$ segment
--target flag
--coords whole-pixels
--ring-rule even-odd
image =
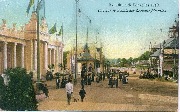
[[[56,35],[61,36],[62,34],[62,43],[63,41],[63,23],[58,34]]]
[[[58,36],[61,36],[62,34],[62,25],[58,34]]]
[[[42,0],[38,3],[37,8],[37,10],[40,10],[44,8],[45,2],[46,1]]]
[[[29,4],[26,11],[27,13],[28,15],[30,10],[30,9],[33,4],[34,4],[34,0],[30,0],[29,3]]]
[[[36,10],[37,11],[39,12],[39,17],[40,19],[45,18],[45,0],[42,0],[39,2],[38,3]]]
[[[49,31],[50,34],[55,34],[53,33],[57,32],[56,27],[56,22],[54,25]]]
[[[58,36],[64,35],[63,34],[63,23],[58,34]]]

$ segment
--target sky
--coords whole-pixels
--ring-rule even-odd
[[[101,47],[99,46],[102,45],[105,57],[113,59],[118,58],[127,58],[132,57],[134,58],[140,56],[141,54],[149,49],[150,41],[154,45],[161,42],[166,39],[168,39],[168,32],[169,28],[174,24],[174,20],[178,17],[178,0],[79,0],[77,5],[80,10],[78,14],[77,22],[78,34],[78,47],[83,46],[86,41],[87,27],[88,29],[88,40],[89,44],[95,43],[97,37],[97,47]],[[76,23],[75,25],[76,10],[75,12],[76,7],[75,0],[45,0],[45,14],[49,30],[56,22],[57,26],[58,32],[62,24],[64,30],[63,34],[65,47],[64,48],[65,51],[70,50],[75,44],[75,31]],[[0,0],[0,19],[7,19],[7,27],[12,27],[12,23],[17,23],[17,26],[20,30],[20,26],[24,26],[29,20],[33,9],[32,7],[28,16],[27,15],[26,10],[29,4],[29,0]],[[119,12],[122,11],[130,11],[134,10],[134,12]],[[144,9],[150,12],[142,12]],[[135,11],[140,10],[141,12],[137,12]],[[35,0],[35,4],[38,2]],[[0,24],[2,24],[1,20]]]

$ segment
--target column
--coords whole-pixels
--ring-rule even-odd
[[[23,69],[24,67],[24,44],[22,44],[22,50],[21,54],[22,52],[21,57],[21,65]]]
[[[37,71],[37,41],[35,39],[34,44],[34,70]]]
[[[16,47],[17,43],[14,43],[14,69],[17,65],[16,60],[17,55],[16,57]]]
[[[59,57],[58,59],[59,55],[59,50],[57,45],[56,50],[56,63],[57,67],[59,63]],[[59,68],[58,66],[57,68]]]
[[[49,65],[51,65],[51,47],[49,50]]]
[[[61,52],[61,47],[59,47],[59,63],[63,64],[62,63]]]
[[[63,44],[61,42],[60,48],[61,52],[60,56],[61,54],[61,62],[63,65]]]
[[[44,66],[47,71],[48,67],[48,46],[47,42],[43,43],[45,44],[45,51],[44,55],[45,59]]]
[[[55,56],[55,51],[56,51],[54,47],[53,52],[53,63],[56,67],[55,61],[56,63]]]
[[[62,64],[64,64],[63,61],[63,48],[61,48],[61,60]]]
[[[28,53],[30,56],[30,70],[33,71],[34,69],[34,62],[33,57],[34,59],[34,52],[33,54],[34,49],[33,51],[34,47],[33,44],[33,40],[30,40],[30,54]],[[27,53],[29,49],[27,49],[26,52]]]
[[[3,55],[4,59],[4,69],[7,69],[7,42],[4,42],[4,47],[3,51],[4,51],[3,53],[4,57]]]

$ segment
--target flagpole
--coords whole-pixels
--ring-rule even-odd
[[[40,44],[39,31],[39,11],[38,6],[39,8],[38,4],[39,6],[39,0],[38,1],[37,8],[36,12],[37,10],[37,82],[40,82]]]
[[[63,68],[63,73],[64,75],[65,66],[63,62],[63,48],[62,51],[62,55],[61,56]],[[62,43],[64,43],[63,40],[63,22],[61,27],[62,33]]]
[[[75,56],[75,81],[76,83],[77,70],[77,4],[79,0],[75,0],[76,2],[76,43]]]
[[[63,22],[62,24],[62,29],[61,27],[62,31],[62,41],[64,44],[63,35]]]
[[[45,0],[44,3],[44,18],[46,18],[45,13]]]

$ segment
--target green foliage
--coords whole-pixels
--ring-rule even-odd
[[[31,111],[33,110],[37,110],[37,103],[35,95],[35,92],[31,78],[31,77],[26,71],[24,68],[13,68],[11,69],[7,69],[5,72],[6,75],[8,75],[10,80],[8,84],[5,88],[5,90],[3,96],[1,100],[2,100],[2,104],[0,108],[4,110],[12,111],[16,111],[18,110],[22,111],[27,110]]]
[[[69,51],[65,51],[64,53],[63,51],[63,61],[64,67],[67,63],[67,54],[69,54]]]
[[[132,61],[133,63],[133,58],[131,57],[127,60],[130,65]]]
[[[4,106],[3,105],[3,103],[2,100],[3,102],[2,98],[4,94],[5,88],[3,77],[0,76],[0,107]]]
[[[122,58],[118,58],[116,62],[117,64],[117,66],[122,67],[124,67],[128,65],[128,60],[124,58],[120,59]]]
[[[139,59],[138,58],[134,58],[133,61],[134,62],[138,62]]]
[[[150,56],[150,52],[148,51],[147,51],[144,53],[139,57],[137,58],[140,60],[148,60]]]

